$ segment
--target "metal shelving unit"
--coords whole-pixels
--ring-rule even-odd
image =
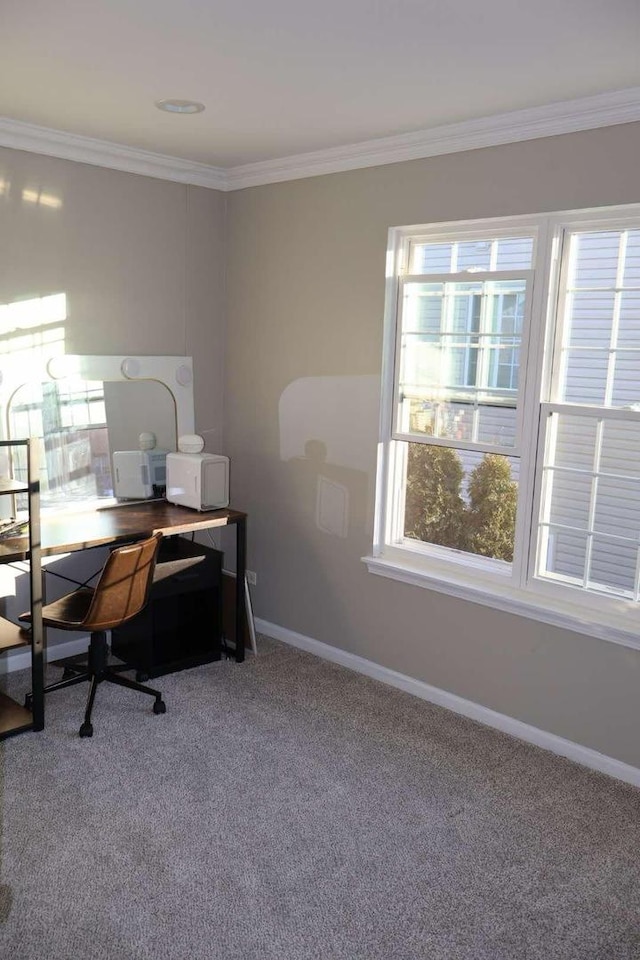
[[[22,560],[29,560],[31,627],[28,631],[0,616],[0,656],[12,649],[23,647],[31,647],[32,709],[28,709],[5,694],[0,693],[0,740],[30,730],[42,730],[44,726],[44,674],[43,651],[41,545],[40,524],[40,488],[37,440],[18,440],[0,441],[0,448],[26,448],[27,482],[0,478],[0,496],[26,493],[28,505],[28,537],[22,536],[0,541],[0,563]]]

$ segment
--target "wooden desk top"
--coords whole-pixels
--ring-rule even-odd
[[[246,518],[246,514],[229,508],[200,512],[163,501],[151,501],[140,503],[122,504],[90,510],[41,515],[42,554],[48,556],[76,551],[102,545],[115,544],[145,537],[157,532],[169,535],[234,524]],[[27,537],[17,537],[0,541],[0,563],[4,563],[26,559],[28,550]]]

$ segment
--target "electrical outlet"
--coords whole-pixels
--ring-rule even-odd
[[[256,572],[250,570],[246,570],[246,580],[249,585],[256,586],[257,582],[257,576]]]

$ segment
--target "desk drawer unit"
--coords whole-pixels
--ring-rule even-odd
[[[171,537],[162,541],[156,572],[156,576],[146,608],[130,622],[112,631],[112,650],[115,656],[135,667],[139,681],[220,659],[222,628],[222,553],[180,537]]]

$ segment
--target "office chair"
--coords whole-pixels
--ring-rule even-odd
[[[113,549],[108,558],[95,587],[83,587],[43,607],[43,625],[69,631],[90,630],[88,664],[67,664],[61,680],[44,688],[45,694],[86,681],[90,683],[84,719],[79,731],[80,737],[91,737],[93,733],[91,714],[98,685],[105,681],[154,696],[153,712],[157,714],[166,713],[166,706],[159,691],[119,675],[122,670],[132,669],[125,664],[108,666],[109,649],[106,631],[123,624],[138,614],[146,604],[154,573],[161,535],[157,534],[147,540]],[[18,619],[29,622],[31,618],[30,613],[24,613]],[[28,694],[24,705],[31,708],[32,694]]]

